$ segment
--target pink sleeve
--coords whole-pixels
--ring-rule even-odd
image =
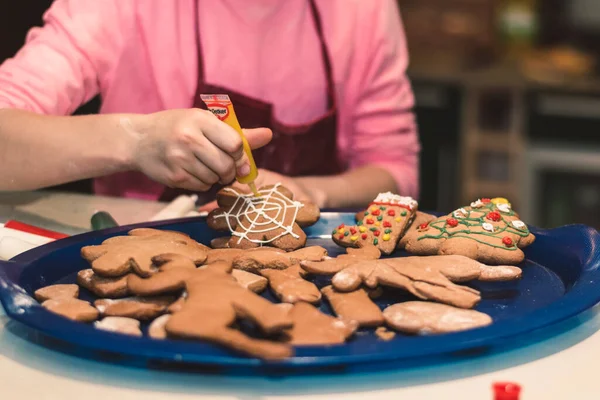
[[[0,67],[0,108],[17,108],[44,114],[61,115],[70,114],[98,93],[102,80],[106,78],[115,62],[121,45],[123,28],[118,17],[123,13],[122,5],[132,1],[119,1],[121,9],[116,6],[118,0],[56,0],[44,16],[44,26],[33,28],[28,34],[24,47],[12,58],[5,61]]]
[[[408,63],[408,56],[403,28],[395,0],[384,0],[370,3],[373,11],[365,17],[360,41],[357,45],[357,60],[360,60],[360,88],[356,97],[354,116],[354,132],[351,143],[352,157],[351,167],[369,164],[383,167],[395,177],[400,194],[418,197],[419,191],[418,182],[419,154],[420,148],[414,116],[411,110],[414,104],[414,99],[410,83],[405,73]]]

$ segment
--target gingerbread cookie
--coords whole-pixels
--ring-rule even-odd
[[[168,306],[174,302],[175,298],[168,296],[161,296],[159,297],[134,297],[119,299],[100,299],[95,301],[94,305],[103,316],[110,316],[127,317],[142,320],[147,320],[152,319],[166,312]]]
[[[287,267],[286,261],[280,261],[286,259],[281,259],[272,254],[278,254],[285,253],[285,251],[270,247],[259,247],[261,248],[247,249],[249,250],[227,248],[219,249],[214,249],[208,252],[207,258],[205,264],[209,265],[218,262],[224,262],[233,266],[234,259],[241,257],[249,253],[258,253],[258,257],[262,256],[271,258],[275,261],[268,261],[273,264],[268,267],[273,268],[283,269]],[[278,261],[280,264],[276,264]]]
[[[348,338],[352,336],[358,327],[356,322],[332,317],[322,313],[317,308],[307,303],[301,302],[294,305],[288,313],[293,322],[293,327],[285,331],[286,341],[294,345],[332,345],[344,343]]]
[[[162,254],[173,253],[187,257],[197,265],[201,265],[206,259],[208,251],[206,247],[194,241],[182,233],[149,229],[136,229],[129,232],[128,236],[118,236],[105,240],[100,246],[87,246],[82,248],[81,253],[84,258],[89,261],[95,273],[105,277],[118,277],[126,274],[133,270],[140,276],[147,277],[153,274],[156,270],[153,259]]]
[[[127,279],[129,274],[119,277],[111,278],[102,277],[94,273],[92,269],[78,271],[77,278],[77,283],[82,287],[90,291],[97,296],[104,298],[118,298],[127,296],[129,292],[127,284]]]
[[[451,281],[455,283],[465,282],[477,280],[482,281],[507,281],[520,279],[522,272],[521,268],[510,266],[488,266],[467,257],[459,255],[446,255],[442,256],[430,256],[426,257],[418,256],[386,259],[386,263],[404,267],[408,265],[419,268],[437,270],[445,276]]]
[[[412,334],[447,333],[460,331],[482,327],[486,326],[492,323],[492,319],[486,314],[473,310],[467,310],[453,307],[446,305],[427,302],[415,301],[397,304],[387,307],[383,313],[388,326],[399,331]]]
[[[79,296],[79,287],[74,284],[57,284],[41,288],[35,291],[34,296],[39,302],[43,302],[47,300],[54,299],[68,298],[75,299]]]
[[[263,246],[272,246],[288,251],[292,251],[303,247],[306,242],[306,236],[299,225],[307,226],[316,222],[320,214],[318,208],[313,205],[294,201],[292,193],[280,184],[259,188],[260,197],[256,197],[250,193],[243,193],[231,188],[223,188],[217,195],[218,208],[210,212],[207,221],[208,225],[215,230],[230,230],[232,237],[227,244],[231,248],[240,248],[245,249]]]
[[[522,271],[520,268],[512,266],[487,266],[482,264],[480,271],[479,281],[495,282],[504,281],[508,281],[520,279],[522,275]]]
[[[147,278],[142,278],[134,274],[130,274],[127,279],[127,285],[130,292],[135,295],[142,296],[150,296],[171,293],[181,291],[185,286],[185,280],[196,271],[196,265],[189,259],[185,257],[177,255],[162,255],[163,260],[167,261],[158,268],[158,272]]]
[[[314,273],[328,275],[335,274],[332,279],[332,286],[339,291],[349,292],[357,289],[363,284],[370,288],[374,288],[379,285],[403,289],[421,299],[432,300],[457,306],[463,308],[471,308],[480,301],[480,292],[465,286],[460,286],[453,283],[436,268],[423,268],[412,263],[403,263],[401,258],[395,259],[369,260],[360,260],[342,267],[335,268],[335,264],[326,261],[320,263],[314,262],[303,265],[304,269]],[[325,264],[322,269],[319,264]]]
[[[259,293],[263,292],[266,288],[268,284],[268,280],[264,277],[259,275],[242,270],[234,269],[231,274],[239,284],[243,287],[252,291],[252,292]]]
[[[123,317],[106,317],[101,320],[94,323],[94,327],[101,330],[133,336],[142,336],[142,332],[140,328],[140,322],[135,319]]]
[[[403,237],[399,240],[397,248],[400,249],[404,249],[406,244],[407,237],[411,231],[416,231],[421,225],[426,224],[438,218],[434,215],[419,211],[417,211],[414,219]]]
[[[418,204],[415,200],[409,197],[398,196],[389,192],[379,194],[364,213],[363,219],[354,226],[339,225],[332,233],[332,238],[339,245],[346,247],[361,247],[367,244],[372,244],[378,247],[383,254],[390,255],[395,249],[400,239],[405,232],[414,217]]]
[[[523,261],[525,255],[521,249],[534,242],[534,236],[507,203],[501,203],[495,204],[488,199],[481,199],[474,202],[470,206],[461,208],[446,216],[419,225],[417,229],[409,231],[406,236],[405,248],[408,252],[419,255],[446,255],[455,254],[465,256],[487,264],[503,264],[516,265]]]
[[[206,262],[209,265],[219,261],[220,262],[230,263],[233,268],[247,271],[257,273],[264,269],[286,269],[302,261],[319,261],[324,259],[327,255],[326,249],[320,246],[312,246],[289,252],[278,249],[266,247],[245,250],[237,249],[216,249],[209,252]]]
[[[371,300],[372,299],[376,299],[380,298],[383,294],[384,292],[382,287],[379,286],[375,288],[364,288],[364,289]]]
[[[180,311],[183,307],[187,298],[187,292],[184,291],[180,297],[173,303],[167,308],[167,312],[170,314]]]
[[[166,314],[159,317],[152,321],[148,328],[148,334],[151,338],[156,339],[167,339],[167,333],[165,327],[166,323],[170,320],[170,314]]]
[[[313,283],[303,279],[304,270],[297,264],[284,270],[267,269],[261,270],[261,274],[268,279],[269,286],[281,301],[285,303],[292,303],[305,302],[314,304],[319,303],[321,296],[319,289]]]
[[[326,286],[322,291],[337,316],[345,320],[352,321],[356,321],[360,327],[370,327],[382,325],[384,322],[383,314],[379,308],[370,298],[365,290],[359,289],[352,292],[341,292],[336,290],[331,286]]]
[[[86,301],[70,298],[61,298],[57,299],[53,299],[47,300],[42,303],[42,306],[51,312],[72,320],[82,322],[90,322],[94,321],[98,318],[99,314],[97,309],[93,307]]]
[[[289,345],[249,337],[237,330],[231,327],[238,318],[250,319],[263,331],[268,334],[275,334],[291,327],[292,321],[285,310],[239,285],[232,276],[217,270],[205,269],[199,271],[186,281],[186,289],[188,293],[188,297],[181,310],[172,314],[165,326],[168,336],[205,340],[219,344],[249,355],[267,359],[280,359],[288,357],[292,354],[292,349]]]
[[[363,260],[375,260],[381,258],[381,253],[379,249],[372,245],[366,245],[358,249],[354,248],[346,248],[347,254],[342,254],[335,258],[329,257],[325,257],[322,261],[314,260],[306,260],[300,262],[301,267],[307,272],[319,275],[332,275],[340,271],[344,268],[357,262]]]
[[[338,256],[338,259],[348,259],[352,258],[371,259],[377,259],[381,258],[381,252],[378,247],[373,245],[367,244],[358,248],[347,248],[346,251],[347,254]],[[319,261],[317,260],[309,260],[312,261]]]
[[[211,249],[222,249],[229,248],[228,244],[232,237],[228,236],[224,236],[224,237],[215,238],[211,240],[210,245]]]

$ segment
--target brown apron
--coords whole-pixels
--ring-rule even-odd
[[[265,147],[253,151],[253,155],[258,167],[289,176],[330,175],[342,172],[344,168],[338,157],[337,146],[337,136],[338,116],[335,95],[335,86],[330,56],[324,37],[320,15],[314,0],[309,0],[312,15],[320,43],[326,75],[327,89],[327,114],[310,124],[290,126],[276,120],[273,111],[273,105],[247,96],[228,88],[211,85],[205,82],[203,54],[200,35],[198,2],[201,0],[196,0],[195,23],[198,60],[198,83],[192,107],[206,109],[205,105],[200,98],[200,94],[228,94],[231,99],[241,126],[245,128],[267,127],[273,131],[273,140]],[[173,200],[178,194],[191,193],[183,190],[167,188],[161,197],[163,201]],[[213,187],[208,193],[199,193],[199,205],[214,200],[216,191],[221,187]]]

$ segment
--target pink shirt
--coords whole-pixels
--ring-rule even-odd
[[[101,113],[150,113],[166,109],[191,107],[197,80],[197,59],[194,28],[194,0],[56,0],[44,18],[45,26],[30,30],[26,44],[17,55],[0,65],[0,108],[18,108],[50,115],[67,115],[100,92],[102,99]],[[350,168],[370,164],[386,168],[395,178],[403,195],[418,196],[418,159],[419,145],[412,108],[413,95],[405,72],[408,60],[404,33],[395,0],[316,0],[322,18],[325,38],[331,55],[339,110],[338,146],[341,157]],[[326,112],[326,85],[322,56],[307,0],[199,0],[199,17],[207,83],[233,88],[245,95],[273,103],[276,118],[287,124],[300,124],[316,119]],[[157,199],[162,189],[161,185],[146,178],[134,180],[130,173],[98,180],[96,188],[99,193]]]

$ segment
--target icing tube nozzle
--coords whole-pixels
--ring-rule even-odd
[[[244,176],[236,176],[236,180],[241,183],[248,185],[256,197],[260,197],[254,182],[259,174],[248,142],[245,137],[236,115],[231,101],[228,95],[220,94],[216,95],[200,95],[201,99],[206,105],[209,110],[218,118],[234,129],[240,136],[242,140],[244,152],[249,160],[250,172]]]

